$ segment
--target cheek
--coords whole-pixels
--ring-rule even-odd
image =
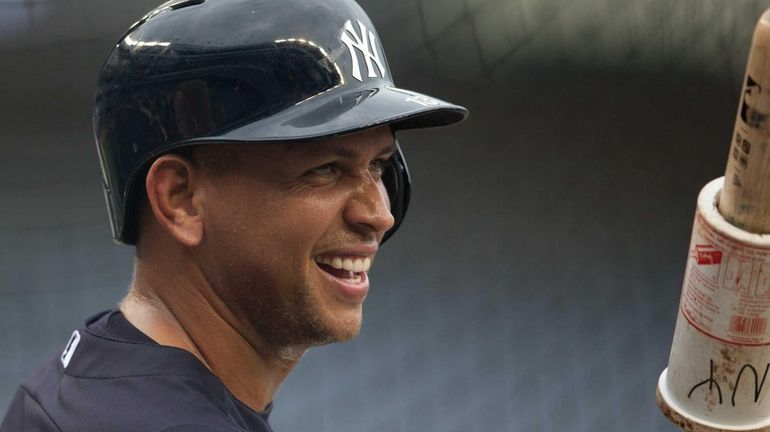
[[[290,251],[299,249],[304,251],[305,255],[310,255],[314,246],[326,236],[329,230],[335,227],[335,222],[340,212],[340,207],[331,199],[320,196],[318,197],[293,197],[262,203],[259,209],[249,213],[253,219],[243,224],[250,226],[254,235],[265,245],[271,245],[276,250]],[[248,237],[249,233],[241,233]]]
[[[227,270],[232,272],[247,266],[252,268],[250,274],[259,269],[265,272],[264,277],[269,273],[285,274],[289,272],[302,273],[309,269],[315,247],[336,228],[341,207],[335,198],[319,194],[296,196],[271,192],[259,191],[255,188],[239,188],[232,193],[224,194],[208,209],[204,227],[205,236],[214,260],[222,260],[221,265],[231,267]]]

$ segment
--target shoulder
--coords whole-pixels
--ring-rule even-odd
[[[4,427],[9,427],[8,432],[19,430],[36,430],[56,432],[102,432],[107,430],[114,432],[156,431],[183,432],[233,432],[244,430],[231,422],[226,394],[193,377],[161,374],[98,378],[74,376],[63,374],[57,358],[43,368],[30,380],[20,387],[6,415]]]
[[[20,388],[7,414],[0,432],[31,430],[58,432],[137,432],[221,432],[262,430],[243,418],[238,404],[218,379],[190,354],[180,350],[116,339],[81,328],[67,344],[63,354],[53,358]],[[265,431],[270,431],[265,419]]]
[[[34,430],[40,432],[61,432],[60,428],[46,411],[41,404],[36,401],[28,391],[22,385],[17,391],[13,398],[5,416],[0,423],[0,432],[11,432],[25,430]]]

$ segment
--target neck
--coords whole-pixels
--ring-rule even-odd
[[[173,265],[158,269],[151,267],[148,262],[137,258],[134,280],[129,293],[120,305],[120,309],[130,323],[158,343],[187,350],[198,358],[213,374],[219,378],[233,395],[255,411],[263,411],[272,400],[280,385],[297,363],[304,350],[289,350],[270,346],[265,339],[243,327],[214,292],[201,273],[195,271],[194,267]]]

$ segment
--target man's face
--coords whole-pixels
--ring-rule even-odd
[[[196,253],[205,276],[221,301],[221,307],[227,308],[242,331],[254,332],[272,344],[282,347],[308,346],[350,339],[359,332],[362,319],[362,305],[370,284],[366,274],[384,234],[394,223],[386,190],[380,177],[395,149],[394,137],[387,126],[358,134],[316,142],[236,145],[231,150],[238,162],[224,170],[207,169],[205,162],[200,170],[201,186],[198,198],[203,212],[204,238]],[[206,151],[217,151],[214,145]]]

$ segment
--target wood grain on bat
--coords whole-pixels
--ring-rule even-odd
[[[720,196],[718,207],[721,214],[732,224],[749,232],[761,234],[770,233],[770,41],[770,9],[762,15],[755,29],[730,147],[725,174],[725,184]]]

